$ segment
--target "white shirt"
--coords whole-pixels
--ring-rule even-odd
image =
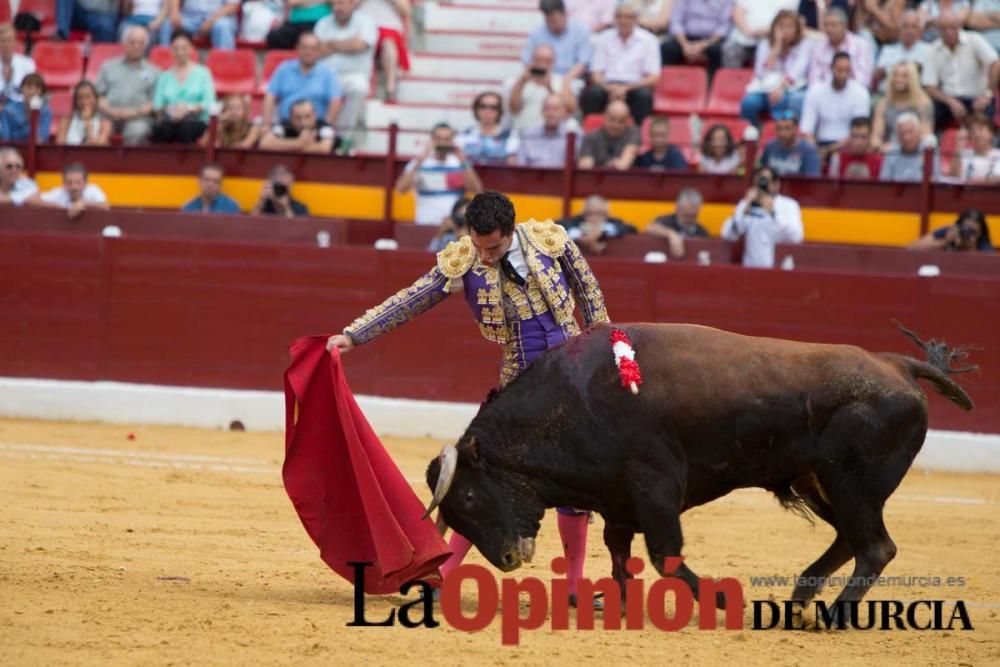
[[[62,185],[42,194],[40,198],[47,203],[55,204],[63,208],[69,208],[72,203],[68,192]],[[82,193],[82,200],[86,203],[107,203],[107,199],[104,193],[96,184],[88,183],[85,187]]]
[[[33,180],[27,177],[21,177],[16,180],[12,189],[7,195],[13,204],[17,206],[21,205],[29,198],[38,192],[38,186]]]
[[[760,210],[746,211],[746,202],[741,201],[737,206],[732,216],[725,221],[721,233],[722,239],[734,241],[745,235],[745,247],[743,257],[743,266],[757,268],[774,268],[775,245],[779,243],[801,243],[804,237],[800,208],[797,201],[779,194],[774,197],[774,215]]]
[[[736,5],[742,8],[746,22],[752,31],[768,29],[778,12],[782,10],[798,11],[799,0],[736,0]],[[730,35],[730,39],[746,46],[751,46],[757,43],[757,39],[743,34],[735,25]]]
[[[345,40],[358,37],[369,47],[359,53],[334,53],[322,59],[321,63],[332,69],[339,75],[356,74],[370,76],[373,68],[374,54],[378,31],[375,22],[363,12],[355,10],[346,26],[338,24],[333,14],[324,17],[315,24],[313,32],[321,42]]]
[[[508,251],[509,253],[507,258],[516,272],[523,278],[527,279],[529,271],[523,252],[518,234],[514,233],[512,237],[512,241]]]
[[[991,177],[1000,177],[1000,148],[993,148],[985,155],[976,155],[972,149],[965,149],[960,154],[960,177],[965,180],[982,180]]]
[[[163,0],[133,0],[132,5],[132,16],[158,16],[162,8]]]
[[[32,58],[16,53],[12,55],[11,66],[12,73],[9,81],[3,78],[4,67],[0,63],[0,96],[9,93],[17,92],[22,81],[25,76],[36,71],[36,65]]]
[[[953,52],[939,39],[932,44],[927,64],[923,71],[923,86],[936,86],[946,95],[963,98],[977,98],[988,92],[988,74],[990,67],[998,58],[998,54],[982,35],[975,32],[959,31],[959,42]]]
[[[539,126],[544,124],[542,109],[545,100],[550,94],[559,93],[562,89],[563,81],[560,75],[551,72],[550,77],[551,89],[541,84],[533,77],[528,79],[522,88],[522,109],[517,113],[512,115],[511,127],[516,130]],[[509,111],[509,104],[511,92],[516,84],[517,78],[507,80],[503,88],[503,96]]]
[[[402,19],[396,7],[395,3],[390,0],[363,0],[359,8],[376,23],[377,27],[395,30],[402,33],[404,28]]]
[[[880,49],[876,67],[885,70],[886,76],[882,83],[883,90],[886,82],[890,78],[892,68],[899,63],[907,63],[911,62],[919,64],[921,70],[925,69],[928,58],[930,54],[931,45],[926,42],[919,40],[908,48],[901,42],[885,45]]]
[[[623,41],[616,28],[612,27],[602,32],[595,39],[590,66],[591,72],[600,73],[608,83],[632,83],[650,75],[661,71],[661,57],[659,41],[655,35],[640,27],[635,27],[627,40]]]
[[[453,153],[441,160],[432,155],[419,164],[417,159],[411,160],[406,167],[407,171],[419,169],[415,182],[415,224],[438,225],[450,214],[455,203],[463,196],[465,189],[465,168],[461,160]]]
[[[830,82],[810,85],[803,104],[802,116],[799,128],[801,133],[813,135],[818,142],[835,142],[845,140],[850,134],[850,124],[853,119],[859,117],[869,117],[871,112],[870,96],[868,89],[853,79],[849,79],[843,89],[835,90]]]

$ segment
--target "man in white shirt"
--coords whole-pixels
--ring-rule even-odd
[[[832,76],[828,82],[810,85],[805,98],[799,129],[806,141],[815,144],[824,158],[844,145],[850,135],[850,125],[853,118],[868,117],[871,111],[870,95],[866,87],[851,78],[851,59],[848,54],[841,52],[836,55],[831,66]]]
[[[402,194],[412,191],[416,193],[416,208],[414,221],[419,224],[440,226],[445,217],[449,216],[455,203],[468,191],[475,193],[482,191],[482,184],[473,167],[455,144],[455,131],[443,122],[432,129],[430,140],[421,154],[408,163],[396,183],[396,191]]]
[[[804,237],[800,208],[797,202],[778,193],[780,186],[778,176],[767,167],[761,166],[754,171],[754,184],[737,206],[732,216],[724,222],[721,234],[723,239],[734,241],[744,237],[745,243],[742,263],[744,267],[760,268],[774,268],[775,246],[780,243],[801,243]]]
[[[620,100],[627,103],[636,126],[640,126],[645,117],[652,113],[653,103],[653,90],[659,79],[661,68],[661,57],[659,41],[652,33],[638,26],[640,12],[634,2],[627,1],[619,5],[615,11],[616,27],[602,32],[596,39],[591,65],[591,84],[582,92],[580,105],[584,115],[603,112],[609,102]]]
[[[827,81],[830,77],[832,59],[838,52],[846,52],[851,56],[852,77],[866,88],[871,86],[873,71],[873,56],[870,41],[850,31],[846,14],[839,7],[828,8],[823,18],[823,28],[824,36],[813,46],[808,77],[810,85]]]
[[[31,179],[23,175],[24,171],[24,161],[16,149],[9,147],[0,147],[0,206],[10,205],[19,206],[38,192],[37,184]]]
[[[323,58],[319,64],[335,71],[344,93],[344,104],[335,121],[335,126],[340,136],[351,137],[361,115],[369,92],[378,32],[375,22],[357,8],[356,0],[331,0],[332,13],[316,22],[313,32],[320,41]]]
[[[874,75],[873,89],[877,89],[884,94],[888,74],[894,66],[900,63],[916,63],[921,71],[926,68],[926,64],[930,54],[930,44],[921,40],[922,30],[921,18],[917,10],[905,10],[900,19],[900,38],[898,42],[884,45],[879,53],[878,59]]]
[[[514,130],[522,130],[540,125],[543,120],[542,106],[549,95],[555,94],[560,96],[568,113],[574,113],[576,109],[576,101],[572,82],[553,72],[555,60],[555,50],[547,44],[541,44],[534,49],[530,63],[518,78],[507,82],[505,99],[512,118],[511,125]]]
[[[14,29],[10,23],[0,24],[0,99],[12,93],[17,93],[23,79],[26,75],[35,71],[36,67],[34,62],[30,57],[17,53],[17,39]]]
[[[36,195],[27,202],[34,205],[66,209],[69,219],[76,219],[87,209],[109,210],[110,206],[103,191],[96,185],[88,182],[88,173],[86,167],[80,163],[72,163],[63,168],[63,185],[48,191],[40,195]]]
[[[934,104],[936,130],[941,131],[955,121],[962,122],[968,114],[981,113],[991,118],[993,113],[993,93],[1000,84],[1000,56],[980,33],[961,30],[961,22],[956,15],[950,12],[943,12],[937,20],[941,37],[933,43],[929,60],[923,74],[923,83]]]

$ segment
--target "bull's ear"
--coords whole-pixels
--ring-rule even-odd
[[[460,459],[466,464],[475,467],[479,467],[480,463],[479,444],[474,436],[459,447],[459,451]]]

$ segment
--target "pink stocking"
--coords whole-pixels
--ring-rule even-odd
[[[454,530],[449,542],[449,547],[452,552],[452,554],[444,564],[439,568],[443,579],[447,575],[460,565],[472,546],[471,542],[456,532]]]
[[[585,514],[573,515],[558,513],[557,522],[564,549],[564,553],[568,563],[567,579],[568,583],[568,590],[571,595],[575,595],[577,591],[577,582],[582,578],[583,574],[586,551],[588,524],[589,517]]]

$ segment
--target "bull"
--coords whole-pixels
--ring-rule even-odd
[[[650,561],[662,576],[665,558],[682,555],[681,513],[741,488],[758,487],[773,493],[783,507],[819,517],[834,528],[837,536],[827,550],[804,571],[791,599],[807,602],[820,592],[823,580],[853,558],[854,573],[836,603],[858,602],[897,552],[883,520],[883,506],[907,472],[924,441],[928,424],[928,400],[916,380],[923,379],[960,408],[971,411],[974,402],[947,374],[975,368],[951,369],[951,361],[966,354],[934,342],[925,343],[903,329],[927,351],[930,363],[894,353],[872,353],[855,346],[818,344],[744,336],[702,326],[665,324],[622,325],[631,339],[645,380],[637,396],[622,388],[612,351],[609,325],[598,326],[545,354],[483,406],[456,445],[447,445],[427,469],[426,480],[435,493],[427,514],[439,506],[442,521],[472,541],[484,556],[501,571],[510,571],[529,559],[545,508],[564,506],[593,510],[605,519],[604,540],[612,558],[612,575],[624,591],[633,536],[643,533]],[[684,563],[674,572],[698,595],[698,576]]]

